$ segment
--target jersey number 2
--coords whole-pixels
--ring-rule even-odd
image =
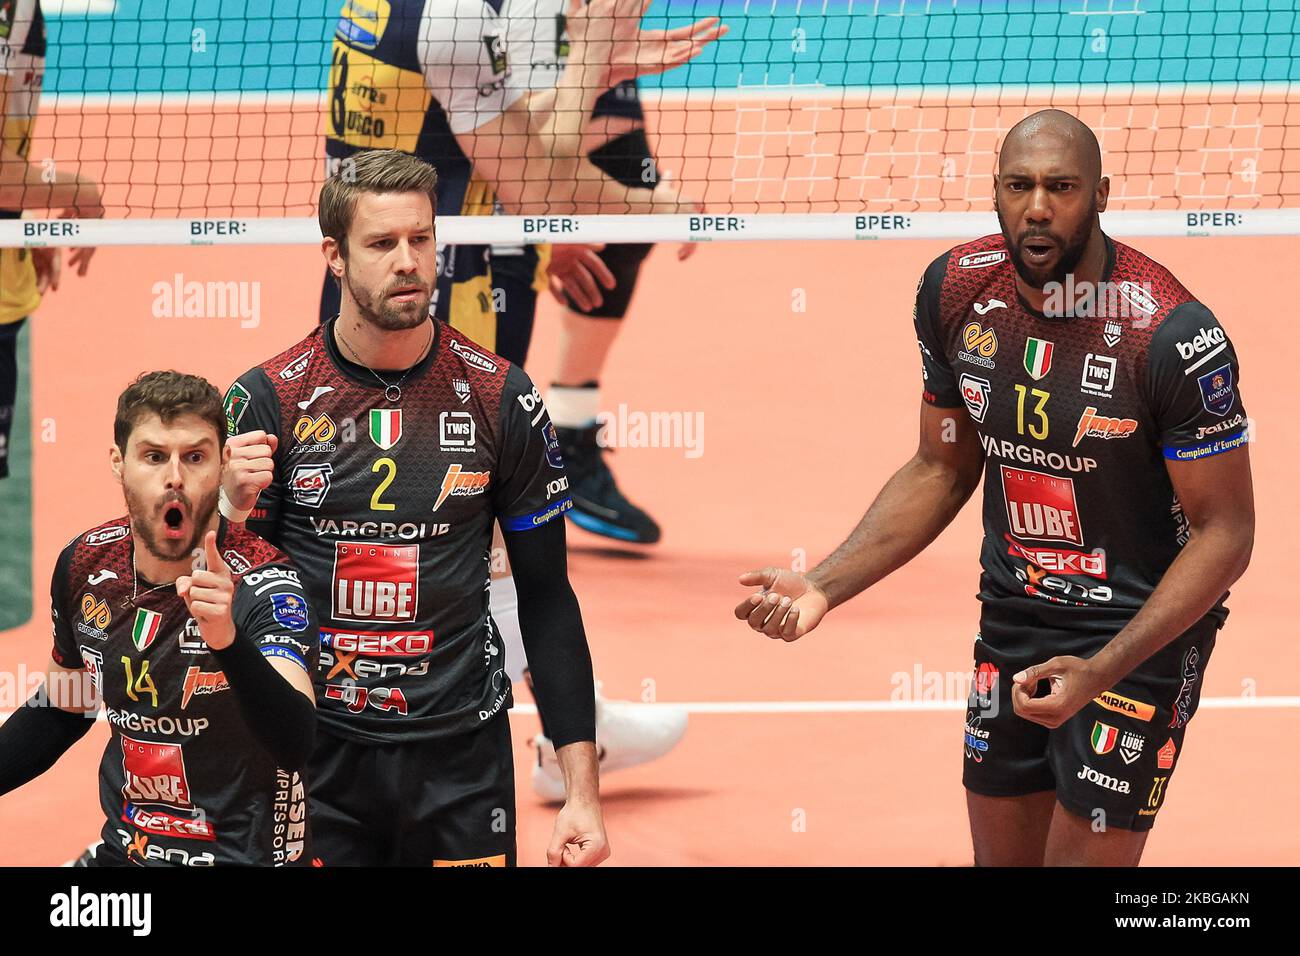
[[[397,467],[395,462],[389,457],[377,459],[372,466],[372,473],[376,473],[383,469],[387,472],[386,476],[382,479],[372,495],[370,507],[372,511],[396,511],[396,504],[380,501],[381,497],[391,484],[395,478]]]

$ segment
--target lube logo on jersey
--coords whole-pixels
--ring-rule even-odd
[[[1073,479],[1002,465],[1000,469],[1009,523],[1013,535],[1019,539],[1066,541],[1082,547],[1084,543],[1079,519]]]
[[[374,621],[409,621],[415,618],[418,602],[419,545],[399,546],[376,544],[336,542],[332,594],[333,600],[332,617],[337,620],[365,622]]]
[[[452,378],[452,385],[453,391],[458,399],[463,404],[467,404],[471,396],[471,388],[469,382],[463,379]]]
[[[1176,347],[1181,359],[1185,361],[1196,355],[1226,343],[1226,336],[1222,328],[1216,327],[1209,329],[1202,327],[1190,342],[1177,342]]]
[[[959,385],[963,401],[966,406],[971,417],[976,423],[983,423],[988,410],[991,385],[988,380],[963,373],[960,378]]]
[[[432,509],[436,512],[449,496],[474,496],[482,493],[489,487],[491,471],[465,471],[459,463],[450,464],[443,478],[439,495]]]
[[[120,738],[123,757],[124,784],[122,789],[123,795],[128,801],[166,804],[189,809],[192,805],[180,744],[140,741],[121,734]]]
[[[1005,539],[1008,543],[1008,555],[1021,558],[1049,573],[1062,574],[1080,574],[1098,578],[1102,580],[1107,579],[1106,555],[1104,550],[1098,549],[1090,553],[1066,549],[1037,548],[1020,544],[1009,535],[1005,535]]]
[[[439,431],[440,449],[444,452],[473,452],[476,444],[476,430],[474,418],[469,411],[441,411],[439,417]]]
[[[1099,415],[1096,406],[1089,406],[1084,409],[1077,424],[1076,434],[1071,447],[1076,447],[1084,437],[1099,437],[1106,440],[1114,438],[1128,438],[1137,430],[1139,423],[1133,419],[1120,419]]]
[[[332,464],[304,464],[295,467],[290,478],[289,487],[295,502],[305,507],[316,509],[320,507],[329,491],[331,486]]]

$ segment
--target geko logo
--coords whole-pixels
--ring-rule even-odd
[[[1189,360],[1195,355],[1209,350],[1226,342],[1226,336],[1223,330],[1217,327],[1210,329],[1202,327],[1190,342],[1178,342],[1176,346],[1181,360]]]

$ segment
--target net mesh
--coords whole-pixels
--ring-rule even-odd
[[[1300,208],[1300,17],[1292,0],[895,0],[891,2],[654,0],[645,26],[674,26],[719,15],[732,31],[692,63],[640,83],[656,159],[713,213],[988,212],[996,147],[1009,127],[1031,111],[1052,105],[1079,115],[1101,139],[1113,211]],[[332,38],[343,2],[192,0],[44,0],[49,40],[44,93],[28,156],[30,162],[70,165],[101,182],[108,219],[311,217],[325,172],[324,147]],[[385,0],[348,0],[378,9]]]

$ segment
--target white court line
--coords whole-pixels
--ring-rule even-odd
[[[908,701],[880,700],[860,700],[826,701],[806,700],[802,701],[662,701],[662,706],[684,708],[688,713],[705,714],[794,714],[920,712],[965,710],[965,700]],[[1199,705],[1201,709],[1224,710],[1289,709],[1300,708],[1300,696],[1270,696],[1266,697],[1218,697],[1202,698]],[[520,715],[536,715],[536,705],[517,702],[510,712]],[[12,711],[0,711],[0,724],[11,715]],[[105,715],[101,712],[96,719],[105,720]]]

